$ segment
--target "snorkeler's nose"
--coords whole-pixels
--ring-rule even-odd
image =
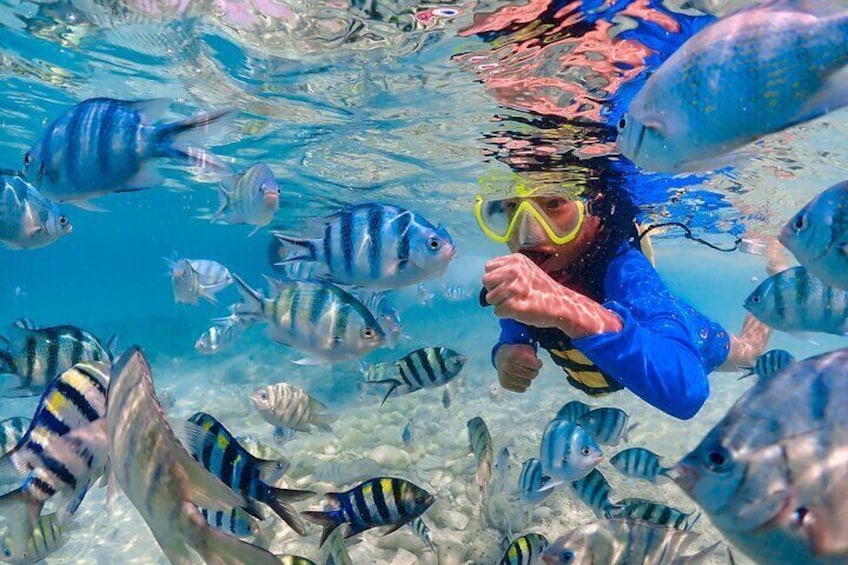
[[[545,231],[536,218],[528,214],[523,214],[519,221],[517,233],[517,241],[522,248],[533,247],[545,243],[549,239]]]

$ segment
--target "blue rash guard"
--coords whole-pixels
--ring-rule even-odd
[[[730,344],[729,335],[722,327],[708,319],[682,300],[673,295],[645,256],[637,250],[628,247],[612,259],[604,276],[601,301],[603,306],[617,314],[624,325],[620,332],[599,334],[572,340],[556,329],[530,327],[510,319],[501,319],[501,337],[492,352],[492,359],[499,345],[523,343],[547,349],[555,362],[572,375],[572,359],[566,359],[569,349],[595,366],[591,367],[606,379],[604,393],[626,388],[653,406],[679,419],[689,419],[699,411],[709,395],[708,374],[724,362],[729,352]],[[591,394],[591,390],[569,376],[569,383]],[[551,334],[556,336],[558,345],[551,345]]]

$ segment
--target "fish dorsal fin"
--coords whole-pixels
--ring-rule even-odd
[[[132,108],[142,115],[144,124],[152,124],[163,119],[169,113],[171,103],[169,99],[165,98],[152,99],[137,101],[131,103]]]

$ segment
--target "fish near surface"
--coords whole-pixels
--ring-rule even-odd
[[[280,188],[271,169],[265,163],[257,163],[236,175],[223,179],[219,189],[220,207],[212,217],[212,221],[220,219],[231,224],[247,224],[257,226],[249,235],[252,235],[262,227],[270,223],[279,207],[280,197]]]
[[[188,547],[194,548],[206,563],[217,565],[279,565],[277,558],[265,550],[232,537],[208,525],[197,506],[214,511],[219,510],[229,511],[246,503],[244,499],[200,466],[183,447],[168,423],[155,395],[150,367],[139,346],[132,346],[116,361],[108,392],[107,422],[109,442],[110,489],[119,485],[144,519],[160,547],[171,562],[178,565],[190,565],[195,562]]]
[[[781,2],[767,3],[737,12],[712,24],[694,35],[672,54],[646,82],[630,103],[627,113],[619,122],[617,145],[620,152],[643,169],[659,172],[680,172],[718,169],[736,160],[729,153],[763,136],[815,118],[845,105],[846,65],[848,61],[848,11],[837,1],[803,2]]]
[[[692,532],[687,532],[643,522],[619,519],[608,519],[582,525],[551,543],[542,556],[543,563],[550,565],[629,565],[633,564],[648,565],[695,565],[702,562],[719,544],[712,545],[692,555],[682,555],[699,535]]]
[[[6,173],[0,170],[0,243],[11,249],[33,249],[46,246],[72,232],[71,223],[58,205],[45,197],[33,186],[17,173]]]
[[[831,286],[848,291],[848,182],[842,182],[823,191],[802,208],[796,215],[785,224],[779,235],[779,240],[809,272]]]
[[[698,504],[727,539],[748,556],[759,562],[831,564],[848,562],[848,414],[844,407],[848,404],[848,349],[842,349],[794,363],[769,379],[760,380],[742,396],[696,448],[684,457],[671,472],[676,483]]]

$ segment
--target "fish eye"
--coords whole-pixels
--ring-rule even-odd
[[[369,327],[365,327],[361,332],[361,337],[364,339],[368,340],[372,339],[376,336],[376,332],[373,328]]]
[[[417,496],[415,499],[415,503],[418,505],[423,505],[425,502],[425,500],[423,496]]]
[[[805,214],[800,214],[802,215],[797,216],[793,223],[793,227],[796,232],[804,231],[807,227],[807,219]]]
[[[268,396],[267,392],[263,391],[260,394],[260,398],[264,400],[267,400]]]
[[[761,300],[760,296],[758,295],[753,295],[751,298],[751,302],[754,304],[758,304]]]
[[[427,245],[431,250],[435,251],[439,250],[442,244],[439,238],[435,237],[436,236],[432,236],[427,240]]]
[[[585,456],[587,456],[589,455],[591,451],[589,447],[588,446],[584,446],[581,450],[581,454]]]
[[[726,469],[731,462],[730,455],[726,449],[722,447],[718,447],[708,451],[706,455],[706,465],[709,470],[716,472],[720,472]]]
[[[627,122],[625,117],[623,117],[619,120],[618,125],[618,127],[619,131],[625,129]]]
[[[26,152],[24,158],[24,165],[27,166],[31,164],[32,158],[30,152]]]
[[[66,216],[63,215],[58,218],[58,221],[59,225],[63,227],[67,225],[68,224],[68,220]]]
[[[793,513],[791,517],[793,521],[797,524],[803,524],[803,522],[808,513],[808,509],[804,507],[798,507]]]
[[[568,563],[572,562],[574,558],[574,554],[573,551],[569,550],[565,550],[560,553],[559,559],[560,557],[560,562],[564,563]]]

